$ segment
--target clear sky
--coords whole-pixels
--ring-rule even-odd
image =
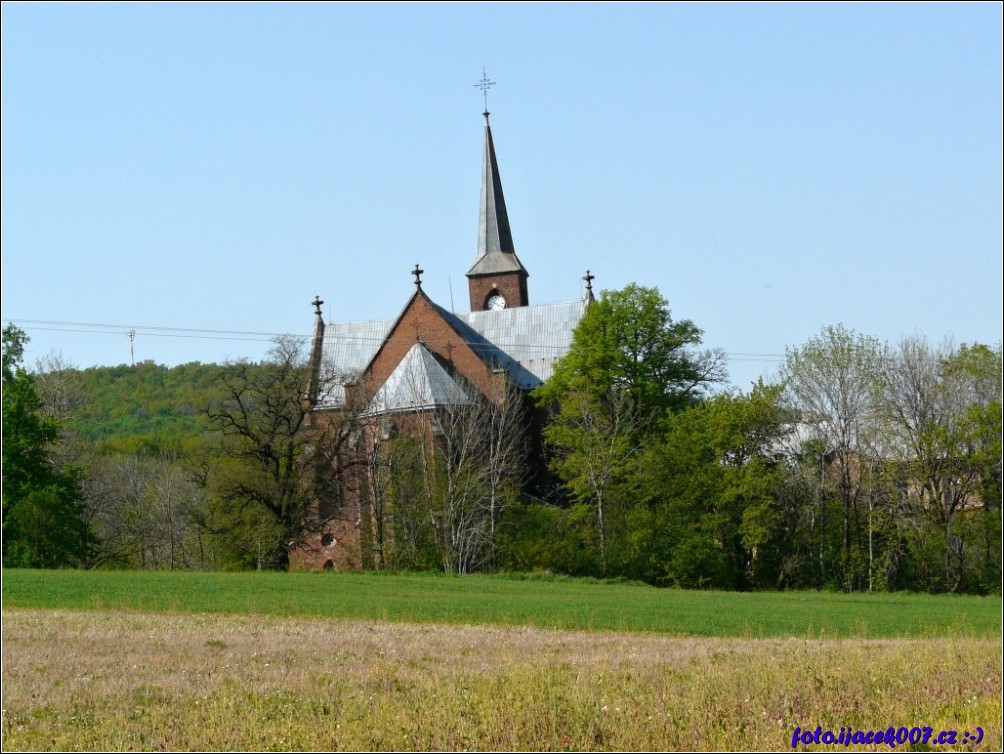
[[[135,358],[167,364],[264,356],[269,333],[309,333],[316,294],[331,322],[394,318],[414,289],[410,270],[417,261],[426,271],[423,288],[440,304],[467,310],[465,272],[475,257],[482,140],[481,66],[496,84],[489,94],[492,128],[517,252],[528,269],[532,304],[578,298],[587,267],[602,290],[634,283],[659,287],[678,319],[692,319],[704,332],[705,346],[725,349],[736,386],[773,373],[786,348],[800,346],[823,327],[839,323],[891,343],[906,335],[996,344],[1002,336],[1002,5],[986,4],[436,4],[5,4],[2,9],[2,313],[32,337],[27,362],[55,351],[79,367],[130,362],[128,329],[136,329]]]

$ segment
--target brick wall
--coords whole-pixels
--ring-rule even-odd
[[[480,276],[473,276],[469,278],[470,303],[471,311],[482,311],[489,296],[496,291],[503,295],[509,308],[529,305],[526,273],[513,272],[509,273]]]
[[[366,372],[355,385],[346,387],[346,404],[358,408],[365,407],[412,347],[418,341],[486,395],[498,395],[507,375],[493,372],[447,322],[423,292],[419,291],[413,297],[368,366]],[[374,549],[374,518],[366,491],[365,464],[355,464],[347,456],[344,462],[353,471],[343,474],[336,515],[308,535],[300,546],[290,552],[290,568],[296,570],[320,570],[326,568],[345,570],[375,567],[378,556]],[[351,452],[366,453],[379,440],[381,420],[359,418],[358,424],[359,435]],[[405,414],[392,419],[398,431],[413,436],[431,437],[426,414]],[[310,416],[312,431],[323,431],[322,422],[335,420],[336,414],[324,412]],[[515,274],[507,278],[512,285],[525,287],[525,280]],[[515,294],[500,288],[511,302]],[[321,508],[319,501],[317,512],[319,521]]]

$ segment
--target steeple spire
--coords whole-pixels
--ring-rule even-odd
[[[477,261],[481,261],[486,255],[499,253],[514,255],[514,248],[494,146],[489,120],[489,115],[487,110],[484,114],[485,120],[483,163],[480,202]]]
[[[529,274],[516,256],[495,151],[487,107],[487,89],[494,84],[483,71],[482,81],[478,84],[485,96],[483,157],[478,234],[477,256],[468,274],[472,310],[529,305],[526,280]]]

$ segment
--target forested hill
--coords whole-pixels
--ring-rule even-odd
[[[169,367],[147,361],[134,365],[41,371],[35,375],[40,395],[73,438],[93,443],[97,452],[158,453],[162,451],[184,454],[201,445],[205,429],[204,412],[218,392],[219,365],[192,363]]]

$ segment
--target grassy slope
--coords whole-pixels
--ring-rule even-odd
[[[634,631],[696,636],[836,638],[1001,636],[1001,601],[999,597],[815,593],[737,593],[664,590],[642,585],[594,583],[567,579],[521,579],[483,576],[453,577],[422,574],[389,575],[357,573],[329,574],[36,571],[3,571],[3,607],[130,610],[152,612],[255,614],[465,624],[525,625],[549,628]]]

